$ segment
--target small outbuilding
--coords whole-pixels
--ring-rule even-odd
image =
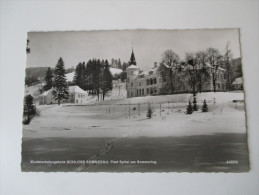
[[[232,90],[243,90],[243,78],[241,77],[239,77],[235,79],[231,85]]]
[[[63,103],[86,103],[89,98],[88,97],[88,93],[82,89],[78,86],[69,86],[69,99],[65,99],[60,102]],[[58,101],[54,99],[53,93],[53,88],[49,89],[51,90],[46,91],[39,96],[39,103],[40,105],[49,104],[54,104],[58,103]]]

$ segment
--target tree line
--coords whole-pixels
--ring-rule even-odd
[[[64,62],[62,58],[60,58],[57,64],[53,76],[51,70],[49,67],[46,73],[45,80],[46,84],[44,88],[45,92],[53,87],[53,95],[56,100],[68,99],[67,94],[67,87],[77,85],[82,89],[89,92],[89,94],[97,96],[99,102],[102,97],[103,101],[108,92],[112,90],[112,83],[113,77],[111,73],[109,68],[109,64],[107,60],[94,59],[90,59],[87,63],[81,62],[76,66],[75,71],[74,77],[72,82],[67,82],[65,75]]]
[[[88,91],[90,95],[97,95],[98,101],[99,101],[102,97],[103,101],[108,92],[112,90],[112,83],[113,77],[111,73],[109,68],[110,68],[108,60],[92,59],[90,59],[87,63],[83,62],[81,62],[76,66],[75,73],[73,80],[72,85],[77,85],[84,90]]]
[[[226,79],[226,90],[231,91],[231,84],[235,75],[235,71],[233,69],[234,64],[233,55],[227,44],[224,55],[220,53],[218,49],[213,48],[209,48],[204,51],[199,51],[195,53],[190,52],[186,52],[183,60],[180,59],[179,55],[172,50],[167,50],[162,54],[162,58],[161,63],[165,66],[161,66],[161,73],[164,83],[162,91],[164,92],[166,91],[172,94],[176,91],[177,85],[181,85],[182,83],[186,83],[186,77],[187,79],[187,83],[191,88],[194,94],[202,91],[204,84],[209,80],[207,79],[212,79],[213,87],[213,91],[216,92],[216,83],[218,79],[217,75],[220,69],[224,69],[224,76]],[[238,72],[239,71],[243,72],[239,68]]]

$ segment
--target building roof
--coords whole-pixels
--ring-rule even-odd
[[[43,92],[40,96],[46,96],[53,91],[53,88],[52,88],[47,91]]]
[[[135,68],[139,69],[139,67],[135,65],[131,65],[126,68],[128,69],[137,69]]]
[[[78,93],[87,94],[87,92],[82,89],[78,86],[69,86],[69,93]]]
[[[214,68],[212,65],[206,62],[206,66],[212,68]],[[226,71],[226,70],[220,67],[218,67],[218,70]]]
[[[89,94],[87,92],[82,89],[78,86],[69,86],[69,93],[74,93]],[[43,92],[40,96],[46,96],[50,93],[52,93],[53,89],[52,87],[51,89],[50,89],[47,91]]]
[[[241,77],[236,78],[233,82],[232,85],[239,84],[243,84],[243,78]]]

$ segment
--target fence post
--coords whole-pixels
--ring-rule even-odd
[[[129,119],[130,117],[130,99],[129,101]]]

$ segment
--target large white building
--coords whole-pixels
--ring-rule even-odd
[[[163,69],[164,64],[159,64],[155,62],[153,67],[151,70],[147,71],[140,70],[140,69],[137,65],[135,57],[133,49],[130,60],[129,65],[126,70],[127,72],[127,85],[126,83],[127,96],[128,98],[133,97],[152,95],[167,94],[170,92],[165,90],[165,82],[162,78],[161,72]],[[192,88],[188,82],[188,78],[189,80],[188,74],[183,74],[182,79],[181,77],[181,82],[174,83],[174,93],[192,93]],[[219,67],[218,68],[215,75],[217,77],[215,85],[217,91],[225,91],[226,87],[225,70]],[[203,83],[202,87],[202,91],[213,91],[213,87],[212,72],[213,67],[208,64],[206,64],[208,72],[206,76],[206,82]]]
[[[89,98],[88,97],[88,93],[80,88],[79,86],[69,86],[69,99],[60,100],[62,101],[59,103],[86,103]],[[39,103],[40,105],[45,104],[54,104],[58,103],[58,101],[54,99],[52,92],[53,92],[53,88],[49,89],[51,90],[46,91],[42,94],[39,97]]]

